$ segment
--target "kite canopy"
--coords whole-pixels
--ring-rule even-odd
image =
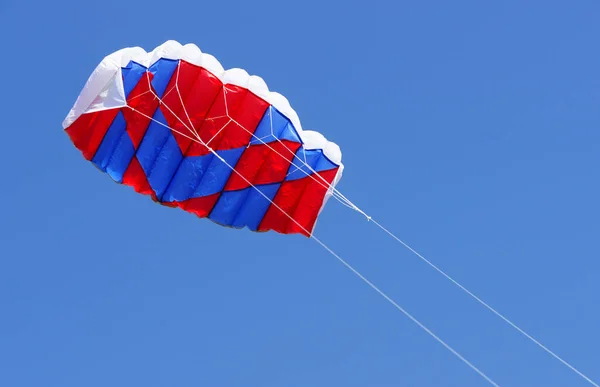
[[[282,233],[298,233],[310,236],[323,206],[341,177],[343,169],[340,148],[317,132],[302,130],[298,116],[285,97],[269,90],[263,79],[236,68],[225,71],[217,59],[192,44],[182,45],[174,41],[167,42],[148,53],[139,47],[122,49],[104,58],[93,72],[63,123],[63,127],[83,156],[118,183],[131,186],[139,193],[151,196],[158,203],[172,207],[177,207],[225,226],[261,231],[273,230]]]

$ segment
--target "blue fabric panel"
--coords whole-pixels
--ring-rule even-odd
[[[132,68],[133,61],[130,61],[126,66],[121,68],[121,70],[122,78],[125,79],[129,73]]]
[[[128,65],[124,68],[122,68],[122,74],[124,78],[123,82],[125,94],[127,98],[131,92],[134,88],[139,82],[142,77],[145,73],[146,69],[145,67],[135,62],[130,61]]]
[[[211,195],[222,191],[232,172],[230,166],[234,168],[241,155],[246,148],[245,146],[240,148],[220,151],[216,151],[229,165],[229,166],[224,163],[217,157],[213,157],[200,182],[200,183],[191,197],[198,197]]]
[[[223,192],[211,212],[209,218],[223,225],[232,226],[234,220],[238,212],[242,206],[250,190],[254,189],[250,187],[242,190]]]
[[[278,136],[286,125],[287,125],[288,121],[284,116],[271,106],[269,106],[266,110],[254,133],[254,137],[251,138],[250,144],[259,144],[272,142],[277,140],[274,136]]]
[[[200,183],[202,178],[214,156],[212,153],[204,156],[185,157],[180,165],[164,195],[162,200],[166,202],[181,201],[190,199],[192,195]]]
[[[121,68],[123,78],[126,78],[131,70],[138,67],[142,69],[142,71],[145,71],[146,68],[138,63],[132,60],[130,60],[126,66]]]
[[[162,195],[169,184],[183,157],[177,142],[171,132],[168,128],[154,121],[151,121],[137,151],[137,158],[148,179],[150,185],[155,192],[158,198],[161,199]],[[166,122],[165,118],[160,109],[157,109],[154,115],[154,119],[160,122]]]
[[[334,169],[338,167],[338,165],[334,164],[331,160],[324,155],[322,150],[317,151],[322,154],[321,155],[320,159],[319,157],[317,164],[313,169],[318,172],[326,171],[327,170]]]
[[[294,158],[292,164],[289,169],[288,175],[286,177],[285,181],[296,180],[314,174],[313,170],[317,172],[321,172],[339,167],[326,157],[321,149],[311,150],[306,150],[301,146],[296,153],[297,158]],[[304,158],[306,158],[306,163],[304,163]]]
[[[92,161],[98,168],[104,172],[106,172],[106,168],[115,149],[118,145],[126,129],[126,122],[123,114],[119,111],[116,116],[104,137],[93,158]]]
[[[306,177],[313,174],[311,168],[316,171],[316,168],[322,155],[322,150],[306,150],[301,146],[296,153],[297,158],[294,158],[292,163],[290,166],[289,171],[285,179],[287,181],[295,180]],[[306,164],[304,161],[306,158]]]
[[[299,143],[302,143],[298,134],[291,122],[288,122],[282,129],[280,133],[278,134],[278,138],[282,140],[288,140]]]
[[[165,59],[161,58],[151,66],[149,70],[154,76],[151,83],[155,91],[159,98],[162,98],[166,88],[168,85],[179,63],[179,60]]]
[[[169,185],[183,158],[183,156],[179,146],[174,136],[170,132],[156,159],[151,172],[147,177],[151,186],[156,193],[159,200],[162,200],[162,196]]]
[[[135,154],[135,148],[127,132],[124,132],[120,139],[120,140],[114,151],[106,168],[107,174],[114,180],[119,183],[122,183],[123,176]]]
[[[247,193],[244,197],[243,201],[239,207],[233,221],[231,222],[231,226],[240,228],[246,226],[252,231],[256,231],[258,228],[277,192],[281,184],[279,182],[274,184],[255,186],[257,188],[249,187],[241,191],[232,191],[224,193],[222,195],[232,194],[240,192],[247,191]],[[270,200],[268,200],[256,190],[258,189]]]
[[[155,120],[166,123],[166,120],[160,109],[157,109],[154,115],[154,120],[151,121],[137,151],[137,157],[147,177],[151,173],[154,163],[160,152],[163,146],[166,142],[169,136],[172,136],[168,128],[154,121]]]

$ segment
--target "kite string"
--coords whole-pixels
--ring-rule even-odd
[[[545,351],[557,360],[595,387],[600,387],[597,383],[555,353],[522,329],[506,317],[465,287],[452,277],[415,250],[401,239],[375,220],[370,220],[378,227],[414,254],[424,262],[478,302],[490,311]]]
[[[370,287],[374,290],[397,309],[403,313],[407,317],[411,320],[443,346],[481,376],[492,385],[498,387],[499,385],[449,345],[418,320],[398,304],[391,298],[365,277],[352,266],[348,263],[316,237],[313,234],[312,238],[347,268],[357,276]]]
[[[275,203],[259,189],[232,166],[220,155],[200,139],[193,139],[171,128],[167,125],[143,113],[132,107],[128,107],[132,110],[155,122],[207,147],[210,152],[234,172],[238,174],[246,183],[254,189],[268,201],[272,205],[284,214],[289,220],[293,222],[327,251],[332,255],[341,263],[393,306],[401,312],[412,321],[458,358],[492,385],[498,387],[500,386],[473,364],[418,320],[370,281],[356,269],[319,239],[313,235],[302,225]]]
[[[494,308],[480,298],[448,274],[422,255],[358,207],[348,199],[329,183],[325,182],[333,192],[338,194],[333,196],[343,204],[351,208],[365,216],[371,222],[398,242],[439,273],[490,311],[512,327],[546,352],[595,387],[600,387],[600,386],[591,379],[525,331]],[[264,144],[284,158],[285,157],[260,139],[259,140]],[[320,177],[312,167],[305,162],[305,164],[315,175]],[[313,180],[323,185],[323,183],[313,178]],[[314,176],[302,171],[310,177]],[[286,146],[284,148],[291,152]]]
[[[430,261],[374,219],[348,199],[330,183],[328,182],[309,165],[306,161],[301,159],[285,145],[281,141],[273,132],[272,111],[270,111],[271,121],[271,134],[276,140],[282,144],[284,148],[308,168],[312,173],[312,175],[301,169],[304,174],[331,192],[333,197],[345,206],[357,211],[383,231],[394,239],[443,276],[475,300],[512,327],[546,352],[567,367],[591,384],[596,387],[600,386],[591,379],[525,331],[476,295],[444,271]],[[287,159],[282,154],[242,125],[229,115],[229,111],[227,105],[226,93],[228,89],[223,84],[226,111],[227,117],[233,122],[247,132],[282,158]],[[189,130],[203,143],[198,133],[195,129],[190,129],[194,126],[186,109],[178,89],[177,90],[181,104],[190,124]],[[186,127],[188,126],[175,114],[173,114]],[[322,180],[322,181],[317,180],[316,176]],[[268,109],[273,109],[270,105]],[[155,93],[156,98],[160,99]],[[171,110],[168,106],[164,106]]]
[[[448,274],[418,252],[366,213],[345,197],[334,187],[330,183],[326,182],[331,190],[335,193],[334,197],[344,205],[355,210],[365,216],[371,222],[398,242],[439,273],[490,311],[512,327],[546,352],[595,387],[600,387],[599,385],[568,362],[540,342],[498,311],[480,298]],[[312,172],[316,172],[306,162],[305,164],[310,168]],[[321,182],[313,178],[313,180],[323,185]],[[314,176],[304,172],[310,177]],[[274,152],[279,153],[270,147]],[[285,156],[280,154],[281,158]],[[321,176],[315,173],[314,175]]]
[[[454,349],[398,304],[394,300],[381,290],[351,265],[319,239],[313,235],[290,215],[286,212],[255,186],[233,167],[223,158],[211,148],[208,149],[233,171],[237,173],[243,180],[258,192],[276,208],[299,227],[327,251],[337,259],[341,263],[392,305],[410,319],[432,337],[487,381],[495,387],[499,387],[499,385]]]
[[[331,184],[319,175],[305,160],[301,160],[298,156],[282,143],[280,139],[273,134],[272,118],[271,121],[271,134],[276,140],[282,144],[285,149],[301,162],[308,167],[313,174],[309,174],[303,170],[301,171],[325,188],[332,190],[336,199],[346,206],[355,210],[363,215],[370,221],[398,242],[451,282],[494,314],[500,318],[523,335],[588,382],[596,387],[600,386],[580,371],[533,337],[506,317],[461,284],[456,280],[423,256],[402,240],[378,222],[368,215],[348,199]],[[264,145],[284,159],[287,159],[282,154],[258,137],[252,132],[246,128],[232,117],[228,118],[256,138]],[[314,176],[320,177],[322,181],[317,180]]]

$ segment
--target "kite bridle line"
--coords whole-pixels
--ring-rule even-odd
[[[326,245],[302,226],[290,215],[285,212],[256,187],[237,171],[210,147],[210,143],[228,124],[232,122],[247,132],[279,156],[285,159],[287,158],[230,116],[228,111],[227,96],[227,87],[223,84],[226,113],[229,119],[208,142],[204,142],[200,137],[193,124],[185,107],[178,85],[179,66],[178,66],[175,87],[183,110],[189,122],[189,126],[163,102],[153,90],[148,75],[149,90],[159,102],[163,106],[169,110],[194,137],[190,137],[135,109],[128,105],[128,107],[149,119],[191,140],[202,144],[221,161],[237,174],[287,217],[304,231],[345,266],[394,306],[402,312],[464,362],[492,384],[497,385],[492,380],[448,345],[401,307]],[[354,204],[328,182],[304,160],[301,159],[284,144],[283,148],[307,167],[311,174],[300,168],[301,172],[331,192],[332,196],[343,205],[356,211],[414,254],[420,259],[471,297],[550,355],[595,387],[600,386],[576,368],[540,342],[476,295],[440,268],[434,264]],[[273,134],[272,117],[271,119],[271,136],[283,145],[280,139]],[[224,116],[205,118],[205,120],[213,120]]]

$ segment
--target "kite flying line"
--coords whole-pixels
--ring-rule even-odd
[[[423,324],[375,285],[323,242],[313,235],[312,238],[322,247],[337,259],[341,263],[393,306],[401,312],[448,350],[469,367],[477,373],[493,386],[498,387],[500,386],[483,372]],[[290,215],[281,208],[244,176],[232,166],[208,144],[202,140],[195,130],[190,127],[179,118],[168,106],[161,102],[184,126],[193,135],[191,137],[159,121],[128,105],[128,108],[150,120],[204,146],[216,157],[241,178],[293,222],[305,232],[309,234],[308,230]],[[161,99],[155,93],[155,98]],[[186,116],[189,116],[186,111]]]
[[[317,181],[316,175],[323,181],[318,181],[319,184],[324,185],[333,192],[333,197],[341,203],[363,215],[366,219],[395,240],[444,277],[480,304],[550,355],[595,387],[600,387],[597,383],[576,368],[553,351],[525,331],[512,321],[472,292],[459,282],[425,257],[361,209],[359,208],[328,182],[315,172],[311,166],[306,163],[305,164],[314,174],[309,174],[303,171],[310,178]],[[268,146],[276,153],[283,157],[278,151],[259,139],[263,144]],[[291,152],[288,148],[283,148],[286,149]],[[294,157],[299,158],[295,154]]]
[[[352,209],[361,214],[369,221],[407,249],[424,262],[476,301],[543,350],[595,387],[600,386],[587,376],[531,335],[468,289],[458,281],[425,257],[357,206],[347,198],[336,188],[319,174],[304,160],[300,159],[296,153],[291,151],[287,146],[282,147],[313,174],[310,174],[301,168],[295,167],[314,181],[330,191],[335,199],[345,206]],[[176,81],[175,86],[182,106],[190,125],[181,122],[194,136],[214,154],[217,155],[209,146],[211,141],[226,127],[229,122],[233,122],[280,157],[285,159],[287,158],[263,139],[265,138],[260,138],[229,115],[227,100],[227,87],[223,84],[226,112],[229,120],[206,144],[202,142],[198,133],[193,126],[192,122],[186,109]],[[327,246],[313,235],[310,236],[314,240],[338,259],[343,264],[410,318],[429,333],[430,331],[401,308],[392,300],[341,258]],[[307,230],[282,209],[276,206],[282,213],[309,234]],[[238,172],[236,171],[248,184],[261,193],[271,204],[275,204],[263,193]],[[467,361],[436,336],[433,337],[464,361]],[[177,115],[149,88],[156,98],[179,119]],[[272,118],[271,119],[271,136],[277,141],[281,143],[280,139],[273,133]],[[235,169],[220,156],[216,156],[232,170]],[[486,376],[467,362],[466,363],[487,379]],[[179,76],[179,66],[176,71]],[[273,109],[270,105],[268,109]]]

